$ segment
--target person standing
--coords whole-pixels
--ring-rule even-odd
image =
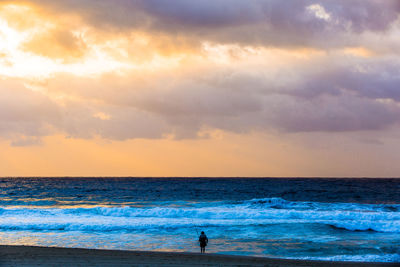
[[[199,235],[199,240],[201,251],[201,253],[205,253],[205,247],[206,247],[208,243],[208,239],[204,232],[205,231],[202,231],[200,237]]]

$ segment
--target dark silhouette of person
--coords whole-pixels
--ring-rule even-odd
[[[208,239],[204,232],[205,231],[202,231],[200,237],[199,235],[199,240],[201,251],[201,253],[205,253],[205,247],[206,247],[208,243]]]

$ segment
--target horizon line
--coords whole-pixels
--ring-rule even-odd
[[[128,179],[126,178],[154,179],[172,179],[170,178],[181,179],[189,178],[198,179],[236,179],[234,178],[241,179],[400,179],[400,177],[383,177],[361,176],[310,176],[250,176],[0,176],[0,179],[9,178],[73,178],[71,179],[78,178],[121,178]]]

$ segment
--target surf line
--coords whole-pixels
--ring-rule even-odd
[[[195,223],[192,217],[190,217],[191,220],[194,227],[196,231],[197,236],[199,236],[199,235],[196,224]]]

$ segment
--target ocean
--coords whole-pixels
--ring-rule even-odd
[[[27,245],[133,250],[199,252],[197,239],[200,232],[204,230],[210,240],[205,252],[214,253],[296,259],[385,262],[400,262],[400,179],[381,179],[253,178],[0,178],[0,245]]]

